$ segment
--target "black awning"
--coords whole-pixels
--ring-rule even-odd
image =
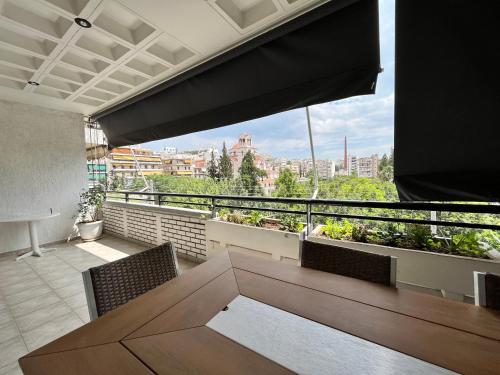
[[[500,123],[498,113],[500,106],[500,35],[498,17],[500,13],[500,2],[487,0],[413,0],[398,0],[396,8],[396,80],[395,103],[395,180],[401,200],[448,201],[454,200],[471,201],[500,201]]]
[[[232,124],[296,108],[354,96],[374,93],[379,66],[378,5],[377,0],[334,0],[319,7],[187,72],[172,79],[130,100],[93,117],[98,120],[112,147],[134,144],[171,137]]]

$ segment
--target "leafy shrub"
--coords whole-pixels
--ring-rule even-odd
[[[258,227],[262,227],[265,219],[263,215],[260,212],[256,211],[252,211],[250,215],[245,218],[244,219],[244,223],[247,224]]]
[[[105,192],[101,186],[98,186],[91,188],[87,191],[83,191],[80,195],[80,201],[78,204],[78,214],[75,216],[79,223],[85,223],[97,221],[102,217],[102,209],[105,198]]]
[[[402,236],[395,241],[397,246],[405,248],[413,249],[434,250],[441,248],[441,242],[434,239],[429,226],[424,225],[408,224],[406,235]]]
[[[369,229],[367,225],[361,224],[353,224],[346,220],[341,221],[336,221],[329,219],[322,229],[322,234],[330,238],[340,240],[352,240],[357,242],[361,242],[419,250],[439,252],[479,258],[488,258],[487,253],[491,247],[479,240],[489,235],[489,240],[492,241],[498,240],[494,233],[482,233],[480,237],[478,232],[473,231],[453,233],[449,240],[433,237],[429,226],[408,224],[404,233],[400,231],[400,225],[391,223],[386,225],[383,229]]]
[[[330,219],[328,219],[325,225],[322,230],[325,235],[333,239],[342,240],[348,240],[352,239],[352,235],[353,225],[347,220],[342,220],[341,222]]]
[[[492,230],[485,230],[479,235],[479,239],[487,250],[496,250],[500,251],[500,234],[499,232],[495,232]]]
[[[223,220],[234,223],[239,224],[243,224],[245,223],[245,219],[244,215],[240,212],[237,211],[233,213],[228,213],[224,218],[223,216]]]
[[[485,258],[487,250],[479,243],[479,237],[477,232],[472,231],[463,232],[452,235],[449,247],[450,252],[465,256]]]
[[[362,224],[357,224],[359,225],[354,225],[352,231],[352,238],[354,241],[361,242],[368,242],[368,234],[369,236],[368,228],[366,225]]]
[[[232,212],[227,208],[223,208],[218,211],[218,216],[224,219]]]
[[[300,232],[304,229],[305,225],[299,219],[296,215],[284,215],[281,219],[282,229],[291,232]]]

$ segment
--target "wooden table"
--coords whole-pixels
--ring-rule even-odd
[[[94,321],[21,358],[19,362],[26,375],[65,374],[169,374],[173,373],[258,374],[291,373],[287,369],[208,328],[206,324],[239,294],[247,297],[447,369],[465,374],[500,374],[500,313],[482,308],[410,291],[390,288],[358,280],[229,252],[220,255],[147,293]]]

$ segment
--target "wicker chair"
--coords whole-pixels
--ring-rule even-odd
[[[476,305],[498,310],[500,310],[500,275],[490,273],[474,272],[475,305]]]
[[[125,303],[179,275],[178,264],[174,246],[169,242],[164,244],[107,264],[92,268],[82,273],[90,317],[93,320],[109,311],[114,309]]]
[[[304,267],[341,275],[391,286],[396,286],[396,272],[397,258],[350,249],[338,246],[329,245],[310,241],[306,239],[302,239],[300,246],[300,265]]]

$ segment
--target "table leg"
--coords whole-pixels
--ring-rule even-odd
[[[41,257],[42,255],[39,245],[37,230],[37,221],[32,221],[28,222],[31,245],[33,253],[32,255]]]
[[[53,251],[57,248],[40,248],[37,230],[37,221],[29,221],[28,224],[30,238],[31,246],[32,250],[16,258],[17,261],[30,256],[35,256],[42,257],[43,252]]]

